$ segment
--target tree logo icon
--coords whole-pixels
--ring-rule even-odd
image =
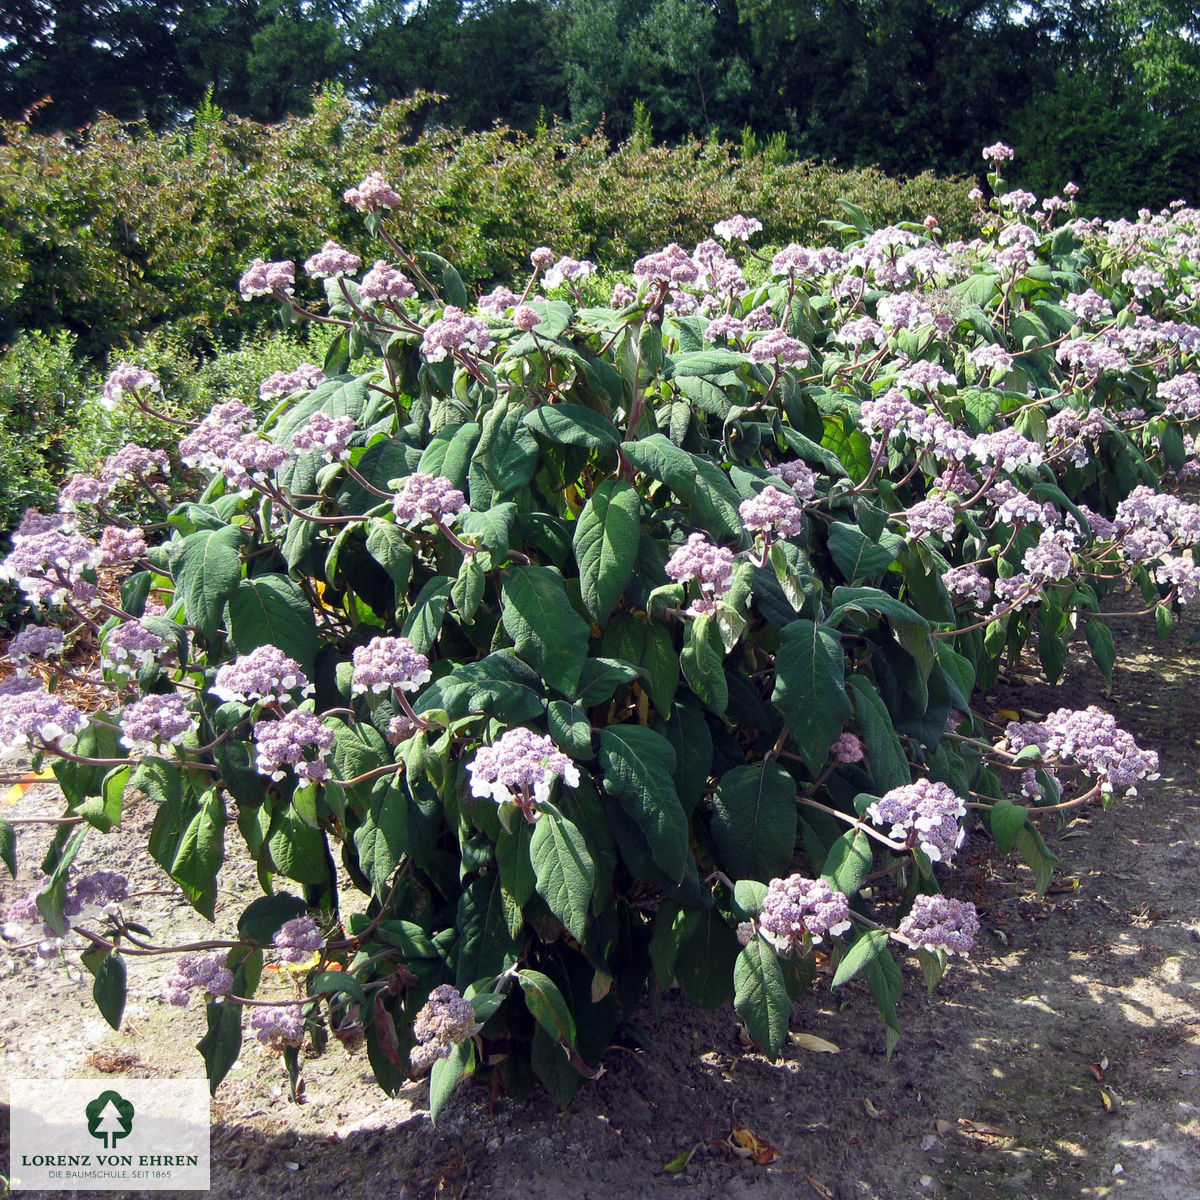
[[[113,1149],[116,1141],[129,1135],[131,1131],[135,1109],[132,1103],[113,1090],[106,1090],[88,1104],[85,1110],[89,1132],[93,1137],[103,1140],[106,1149]]]

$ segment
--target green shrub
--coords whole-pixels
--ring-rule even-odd
[[[312,115],[269,126],[230,117],[193,138],[185,129],[155,135],[145,127],[101,120],[75,136],[40,136],[19,122],[0,123],[0,278],[17,328],[76,333],[80,353],[98,361],[166,326],[192,353],[210,351],[266,324],[271,317],[241,302],[228,285],[251,257],[305,259],[328,237],[351,240],[357,229],[341,200],[342,191],[372,169],[383,169],[402,196],[405,244],[451,257],[468,285],[491,284],[525,268],[528,249],[542,241],[577,257],[618,264],[672,240],[695,243],[710,233],[713,222],[739,210],[761,213],[769,240],[813,239],[837,196],[856,201],[879,225],[936,213],[950,235],[969,229],[968,181],[922,175],[910,180],[892,180],[878,171],[778,162],[778,155],[740,155],[731,145],[693,139],[668,148],[637,137],[614,147],[602,134],[574,138],[561,126],[543,127],[530,136],[502,127],[474,135],[446,129],[413,140],[409,116],[429,98],[416,97],[364,115],[337,94],[320,98]]]

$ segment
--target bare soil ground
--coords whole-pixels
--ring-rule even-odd
[[[248,1044],[212,1106],[212,1197],[566,1198],[747,1197],[796,1200],[991,1200],[1196,1200],[1200,1195],[1200,754],[1200,655],[1181,629],[1161,643],[1148,623],[1122,622],[1123,653],[1111,699],[1085,652],[1076,652],[1061,687],[1013,679],[983,706],[1035,710],[1099,702],[1162,758],[1162,777],[1108,812],[1091,811],[1045,831],[1061,870],[1048,895],[1038,898],[1025,867],[987,857],[988,839],[977,834],[964,846],[951,892],[978,902],[986,929],[970,963],[956,963],[929,1000],[914,967],[900,1010],[904,1036],[890,1064],[871,997],[856,983],[833,994],[825,978],[795,1009],[791,1028],[832,1041],[840,1053],[816,1053],[792,1045],[775,1064],[743,1045],[734,1012],[698,1013],[673,992],[643,1018],[652,1048],[609,1051],[605,1074],[561,1114],[543,1097],[520,1103],[465,1084],[436,1130],[430,1126],[422,1083],[389,1100],[375,1087],[366,1060],[335,1048],[306,1064],[303,1104],[289,1102],[283,1065]],[[25,954],[0,957],[0,1102],[10,1077],[197,1077],[203,1066],[192,1048],[203,1032],[203,1011],[169,1009],[159,996],[170,959],[143,960],[130,970],[130,1001],[119,1033],[102,1023],[78,969],[37,968]],[[89,839],[77,864],[124,871],[144,894],[134,910],[160,941],[178,942],[215,931],[166,889],[143,847],[153,813],[138,799],[115,835]],[[227,866],[215,936],[232,931],[235,915],[257,888],[247,863]],[[719,1148],[737,1120],[777,1147],[779,1159],[763,1166]],[[55,815],[60,804],[52,787],[32,788],[6,815]],[[23,881],[39,860],[45,838],[25,832],[20,841]],[[687,1169],[673,1177],[663,1165],[698,1144]],[[0,1107],[0,1161],[7,1163],[7,1107]],[[19,891],[5,878],[0,905]]]

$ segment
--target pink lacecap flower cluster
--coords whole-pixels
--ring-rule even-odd
[[[700,587],[702,598],[688,610],[695,615],[714,610],[716,598],[729,590],[732,580],[734,556],[732,551],[709,542],[702,533],[692,533],[684,544],[673,553],[665,565],[665,573],[678,582],[695,581]]]
[[[776,487],[768,486],[757,495],[742,502],[739,506],[739,512],[746,529],[787,538],[798,536],[804,530],[804,518],[803,511],[794,494],[782,491]]]
[[[801,459],[794,459],[768,467],[769,472],[777,477],[788,486],[799,500],[806,501],[816,497],[817,472]]]
[[[856,735],[850,732],[843,732],[830,747],[830,754],[839,762],[845,764],[857,763],[864,759],[864,748],[861,739]]]
[[[747,243],[754,234],[761,231],[763,227],[760,220],[739,213],[715,223],[712,231],[720,238],[726,241],[739,240]]]
[[[699,269],[692,257],[676,243],[672,242],[663,249],[642,257],[635,262],[632,273],[636,280],[657,284],[686,285],[695,283],[699,277]]]
[[[1076,536],[1068,530],[1044,530],[1037,544],[1026,551],[1022,559],[1022,567],[1038,584],[1065,579],[1069,576],[1074,565],[1074,554],[1076,546]]]
[[[473,1007],[453,986],[442,984],[432,990],[425,1005],[421,1008],[414,1019],[412,1029],[417,1042],[410,1055],[410,1062],[415,1073],[420,1074],[438,1060],[448,1058],[455,1046],[465,1041],[475,1033],[479,1026]]]
[[[357,272],[362,264],[360,257],[342,247],[335,240],[326,240],[321,249],[306,260],[304,267],[307,274],[314,279],[337,278]]]
[[[1195,372],[1186,372],[1160,383],[1156,393],[1157,397],[1164,402],[1164,414],[1170,416],[1190,421],[1200,419],[1200,379]]]
[[[561,777],[571,787],[578,787],[580,780],[578,768],[570,758],[558,750],[550,738],[522,726],[507,731],[491,746],[480,747],[467,769],[471,777],[470,789],[472,795],[493,800],[497,803],[521,802],[524,808],[548,801],[554,781]]]
[[[915,539],[925,539],[933,533],[947,539],[953,534],[956,514],[952,505],[939,498],[931,498],[919,502],[911,507],[903,514],[910,536]]]
[[[490,292],[480,297],[478,303],[479,311],[494,317],[501,317],[510,309],[520,304],[520,295],[505,286],[499,285]]]
[[[14,581],[34,608],[58,605],[68,601],[89,606],[97,598],[96,586],[83,577],[83,573],[99,563],[99,550],[95,543],[83,536],[66,532],[61,526],[63,516],[57,515],[45,521],[37,514],[38,519],[30,522],[30,528],[36,527],[37,532],[24,532],[26,525],[24,519],[12,537],[13,547],[0,565],[0,578]]]
[[[920,778],[910,784],[891,789],[867,808],[865,814],[872,823],[880,827],[889,827],[889,836],[911,848],[920,848],[933,862],[949,862],[962,842],[964,834],[958,819],[966,813],[965,803],[948,784]]]
[[[969,599],[979,606],[986,604],[991,598],[992,587],[990,582],[973,564],[950,569],[942,574],[941,578],[944,585],[951,594]]]
[[[307,696],[314,690],[298,663],[274,645],[266,644],[238,657],[219,668],[210,690],[223,701],[247,703],[263,702],[274,704],[288,700],[293,691]]]
[[[323,782],[330,778],[331,773],[327,757],[334,745],[335,735],[315,714],[302,710],[293,710],[281,718],[258,721],[253,728],[256,747],[256,770],[274,780],[282,780],[290,768],[299,780],[309,782]]]
[[[243,436],[231,445],[217,466],[228,482],[244,496],[248,496],[256,486],[267,482],[270,475],[290,461],[293,456],[292,449],[254,433]]]
[[[355,420],[348,416],[331,417],[319,410],[311,416],[307,423],[295,431],[292,436],[292,445],[295,450],[302,452],[318,448],[327,462],[349,457],[349,443],[356,430]]]
[[[234,980],[233,972],[225,965],[225,954],[217,953],[204,956],[190,953],[178,958],[174,972],[166,979],[164,996],[169,1004],[180,1007],[188,1006],[193,991],[202,990],[214,996],[226,996],[231,991]]]
[[[275,294],[290,296],[294,294],[295,276],[295,263],[289,260],[267,262],[260,258],[255,258],[239,280],[239,292],[243,299]]]
[[[276,371],[266,378],[259,387],[259,397],[265,401],[278,400],[298,392],[312,391],[325,380],[324,372],[313,363],[300,363],[293,371]]]
[[[515,327],[522,332],[530,332],[542,323],[542,316],[531,305],[518,305],[514,310],[511,318]]]
[[[44,661],[51,657],[61,657],[64,647],[64,634],[60,628],[53,626],[42,626],[30,624],[26,626],[15,635],[9,644],[8,651],[9,660],[16,669],[19,676],[28,676],[30,667],[38,661]]]
[[[578,260],[564,255],[546,269],[543,278],[543,286],[548,291],[565,283],[578,284],[596,272],[596,265],[588,260]]]
[[[803,366],[808,363],[810,355],[807,347],[795,339],[778,329],[773,329],[750,343],[749,356],[752,361],[759,363],[781,364],[785,367]]]
[[[939,895],[918,895],[914,900],[911,910],[900,922],[898,932],[919,948],[967,956],[973,947],[980,927],[975,906],[971,903]]]
[[[161,393],[161,385],[156,375],[148,370],[127,362],[120,362],[108,376],[102,389],[101,404],[107,410],[112,411],[122,402],[127,394],[148,393]]]
[[[1082,321],[1089,323],[1114,316],[1110,301],[1093,290],[1089,289],[1082,293],[1074,293],[1066,296],[1061,305]]]
[[[241,401],[231,400],[214,406],[200,424],[180,441],[178,449],[182,462],[189,467],[199,466],[211,471],[220,471],[227,456],[245,433],[257,423],[252,410]]]
[[[324,938],[313,919],[308,916],[299,916],[284,923],[273,936],[273,944],[280,952],[281,961],[292,963],[300,963],[308,961],[312,954],[320,950],[324,944]]]
[[[364,303],[373,303],[383,301],[404,301],[414,298],[417,293],[415,287],[402,271],[383,260],[377,260],[371,269],[364,276],[358,288],[358,299]]]
[[[121,715],[120,724],[122,732],[121,743],[134,754],[150,754],[163,747],[181,745],[189,734],[198,729],[198,718],[186,709],[184,699],[176,693],[164,694],[150,694],[130,704]]]
[[[1011,160],[1015,157],[1015,152],[1004,143],[999,141],[982,149],[982,157],[987,161],[995,163]]]
[[[438,362],[457,352],[483,355],[489,352],[494,344],[490,331],[482,319],[468,315],[454,305],[446,305],[442,316],[431,323],[424,332],[421,348],[422,355],[430,362]]]
[[[344,190],[343,201],[360,211],[369,212],[398,207],[403,201],[380,172],[370,172],[358,185]]]
[[[415,472],[406,477],[393,503],[393,510],[397,522],[403,525],[422,524],[433,521],[440,524],[461,516],[470,510],[462,492],[447,478],[419,472]]]
[[[352,693],[368,692],[383,693],[395,688],[406,691],[416,690],[431,679],[428,658],[414,647],[410,640],[404,637],[377,637],[353,650],[353,670]]]
[[[728,315],[722,315],[713,319],[706,328],[705,335],[706,339],[713,342],[723,340],[728,342],[741,340],[747,333],[745,322],[739,318]]]
[[[68,879],[63,898],[62,910],[67,932],[80,920],[115,913],[119,904],[128,898],[128,880],[122,873],[100,870]],[[37,947],[38,960],[49,960],[58,957],[65,939],[46,923],[37,905],[37,897],[44,884],[44,880],[24,897],[11,902],[5,912],[3,936],[15,940],[23,939],[32,931],[42,939]]]
[[[98,565],[109,567],[138,560],[146,554],[147,547],[143,530],[136,528],[127,528],[116,526],[107,526],[102,530],[98,548]]]
[[[1092,704],[1083,710],[1063,708],[1053,711],[1041,722],[1011,722],[1005,731],[1010,749],[1017,752],[1029,746],[1038,746],[1047,759],[1069,765],[1077,765],[1098,778],[1101,791],[1107,793],[1118,791],[1134,796],[1138,780],[1157,777],[1159,763],[1156,752],[1142,750],[1128,732],[1120,728],[1112,716]]]
[[[301,1006],[297,1003],[271,1007],[257,1006],[252,1010],[248,1024],[250,1029],[261,1043],[271,1046],[298,1046],[303,1042],[305,1023]]]
[[[812,944],[820,944],[826,936],[837,936],[851,927],[849,903],[846,895],[835,890],[824,879],[808,879],[796,873],[788,877],[772,879],[769,884],[758,920],[758,929],[763,938],[779,953],[786,954],[801,947],[806,933]]]
[[[166,655],[169,649],[168,643],[159,635],[137,621],[127,621],[111,629],[102,642],[102,663],[105,667],[127,671],[137,671]]]

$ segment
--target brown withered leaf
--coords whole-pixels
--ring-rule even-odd
[[[781,1156],[778,1149],[747,1127],[735,1121],[729,1140],[734,1149],[742,1156],[748,1157],[758,1165],[765,1165],[775,1161]]]
[[[815,1179],[810,1175],[806,1173],[805,1178],[822,1200],[838,1200],[833,1192]]]

